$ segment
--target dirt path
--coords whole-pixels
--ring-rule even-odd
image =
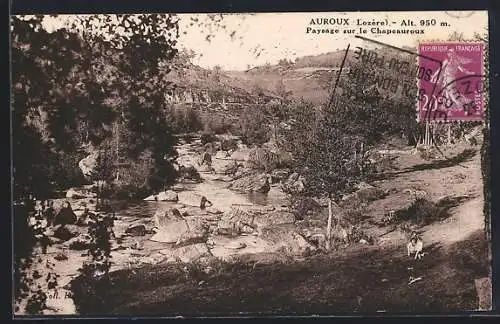
[[[423,239],[428,244],[438,243],[444,247],[457,242],[462,241],[473,233],[484,228],[483,201],[484,203],[482,178],[481,171],[481,160],[479,150],[471,159],[459,164],[444,168],[434,169],[419,171],[414,175],[419,179],[425,183],[426,190],[430,198],[435,201],[444,197],[467,197],[465,201],[457,206],[449,209],[450,217],[438,223],[431,224],[423,228]],[[398,178],[396,181],[400,182]]]

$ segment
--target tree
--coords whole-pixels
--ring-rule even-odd
[[[164,81],[164,76],[169,70],[169,63],[176,53],[175,45],[178,34],[177,21],[173,15],[106,15],[74,16],[74,21],[68,26],[49,33],[42,27],[43,16],[27,17],[12,17],[11,23],[12,45],[12,111],[13,131],[14,195],[15,203],[20,204],[32,195],[39,199],[50,195],[54,189],[54,179],[62,179],[55,174],[60,170],[58,166],[62,154],[76,154],[80,146],[87,140],[98,146],[113,135],[110,125],[118,119],[129,131],[124,134],[122,144],[130,158],[135,158],[146,150],[151,150],[154,164],[148,183],[152,188],[160,188],[165,182],[174,181],[175,172],[167,157],[175,155],[170,128],[163,113],[164,102],[163,93],[169,83]],[[29,244],[14,244],[15,268],[22,269],[27,263],[20,264],[32,256],[35,242],[25,238]],[[24,298],[22,289],[26,276],[19,270],[16,280],[16,297]],[[14,221],[23,235],[22,228],[30,209],[25,212],[17,210]]]
[[[345,81],[333,99],[331,105],[325,105],[319,109],[315,110],[311,107],[296,108],[291,111],[294,122],[290,130],[285,133],[286,139],[293,157],[294,170],[305,177],[305,195],[324,196],[329,199],[329,218],[326,237],[330,237],[332,202],[339,200],[342,195],[351,192],[359,181],[365,180],[370,174],[368,155],[370,149],[388,136],[399,135],[401,130],[410,130],[415,124],[415,112],[411,105],[403,99],[396,101],[383,97],[375,84],[370,84],[369,80],[352,78]]]
[[[240,117],[237,130],[240,135],[243,142],[248,145],[261,145],[269,140],[269,129],[267,121],[265,117],[264,112],[260,106],[253,106],[245,108]]]

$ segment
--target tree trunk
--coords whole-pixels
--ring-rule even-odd
[[[332,216],[332,207],[331,198],[329,198],[328,201],[328,219],[326,233],[326,250],[328,250],[329,251],[331,247],[331,234]]]
[[[448,145],[451,145],[451,123],[448,124],[447,135],[447,139]]]

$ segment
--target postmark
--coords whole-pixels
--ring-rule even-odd
[[[438,122],[477,121],[484,120],[485,107],[484,86],[484,44],[479,42],[423,42],[418,45],[415,51],[407,48],[400,48],[360,36],[356,36],[364,41],[363,45],[354,48],[348,57],[345,68],[348,82],[354,83],[364,92],[375,89],[383,96],[387,98],[397,97],[413,101],[416,106],[416,117],[417,121]]]
[[[441,75],[442,62],[438,59],[408,48],[401,48],[372,39],[356,36],[363,41],[362,45],[354,47],[345,66],[347,76],[344,81],[354,85],[364,93],[376,90],[383,98],[394,98],[405,101],[414,105],[419,102],[424,101],[426,97],[432,97],[436,90],[436,84],[431,82],[432,76],[436,74]],[[419,120],[418,109],[415,109],[415,118]],[[417,87],[425,84],[425,89]]]

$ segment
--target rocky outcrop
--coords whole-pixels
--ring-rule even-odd
[[[225,175],[233,174],[237,171],[239,166],[237,162],[235,160],[227,159],[214,159],[212,166],[216,174],[220,174]]]
[[[260,213],[256,214],[253,220],[253,224],[259,228],[269,227],[272,226],[286,224],[293,224],[295,221],[295,216],[292,212],[285,210],[276,210],[265,213]]]
[[[253,192],[265,193],[269,192],[270,188],[270,184],[267,175],[263,174],[252,174],[235,180],[230,184],[229,188],[235,191],[244,193]]]
[[[128,234],[132,236],[142,236],[146,235],[147,232],[146,227],[144,224],[132,224],[125,230],[125,234]]]
[[[236,236],[242,234],[255,234],[259,233],[260,229],[272,226],[284,224],[292,224],[295,220],[295,216],[290,212],[286,210],[270,210],[270,208],[260,208],[252,206],[232,206],[230,211],[222,216],[218,223],[217,232],[219,234],[229,236]]]
[[[177,243],[182,236],[190,230],[187,224],[183,219],[178,221],[173,221],[158,229],[157,233],[152,236],[150,240],[157,242],[166,243]]]

